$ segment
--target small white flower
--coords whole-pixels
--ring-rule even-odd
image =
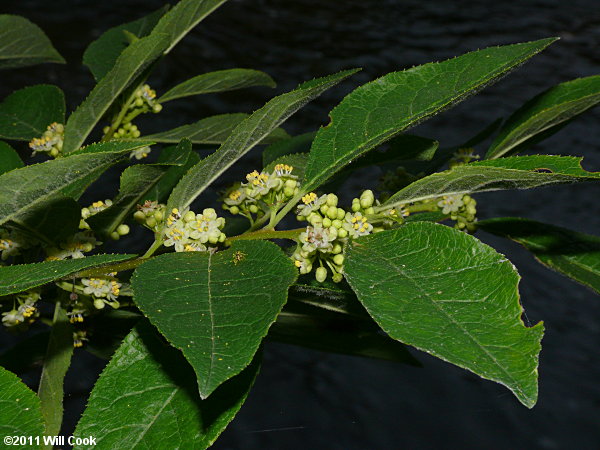
[[[167,222],[169,225],[165,227],[164,234],[164,245],[168,247],[173,246],[175,247],[175,251],[178,252],[184,251],[185,245],[189,243],[190,238],[188,229],[185,222],[180,219],[169,222],[169,219]]]
[[[131,159],[135,158],[136,160],[140,160],[147,157],[151,152],[151,148],[148,146],[144,146],[146,147],[143,147],[132,150],[129,157]]]
[[[358,237],[367,235],[371,233],[374,227],[368,222],[366,217],[359,212],[355,212],[354,214],[348,213],[346,214],[344,223],[343,227],[349,234],[353,239]]]
[[[448,214],[453,212],[457,212],[464,204],[463,199],[463,195],[461,194],[455,195],[443,196],[441,200],[436,204],[441,208],[443,214]]]
[[[2,312],[2,324],[7,327],[12,327],[24,322],[25,318],[23,316],[20,311],[14,309],[7,312]]]
[[[300,233],[299,240],[302,244],[302,250],[310,254],[316,251],[325,252],[331,251],[333,247],[332,242],[334,239],[329,234],[328,230],[320,226],[308,226],[305,232]]]
[[[314,211],[319,209],[327,200],[327,195],[323,195],[319,197],[313,192],[312,192],[302,197],[302,201],[304,204],[299,205],[297,211],[298,215],[307,217]]]

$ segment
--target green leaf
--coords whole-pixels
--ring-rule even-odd
[[[297,153],[283,156],[268,164],[263,170],[267,172],[272,172],[277,164],[285,164],[289,165],[293,167],[292,175],[297,176],[300,181],[303,179],[306,165],[308,158],[308,154]]]
[[[236,90],[249,87],[260,86],[265,86],[273,88],[277,85],[272,78],[267,74],[261,71],[249,69],[241,69],[237,68],[211,72],[194,77],[174,87],[161,96],[157,102],[164,103],[176,99],[190,96]]]
[[[54,85],[36,85],[16,91],[7,97],[0,105],[0,137],[6,139],[28,141],[36,137],[40,137],[51,123],[55,122],[63,124],[65,119],[65,101],[63,91]]]
[[[161,8],[137,20],[112,28],[105,32],[96,40],[89,45],[86,49],[83,56],[83,62],[90,70],[97,82],[110,71],[121,53],[129,44],[125,32],[131,33],[139,38],[147,36],[152,30],[159,20],[170,7],[166,5]]]
[[[40,401],[36,394],[32,391],[15,375],[0,366],[0,431],[3,437],[10,436],[42,436],[44,432],[44,424],[41,410]],[[20,446],[12,448],[32,448],[28,446]]]
[[[111,70],[105,75],[88,96],[70,116],[66,124],[63,148],[63,153],[69,153],[78,149],[84,142],[88,135],[118,97],[151,63],[161,56],[168,43],[166,35],[154,34],[135,41],[120,54]]]
[[[182,0],[163,16],[153,30],[151,35],[162,34],[168,35],[168,45],[164,53],[170,52],[175,45],[193,28],[201,21],[228,0]]]
[[[496,160],[480,161],[454,167],[453,169],[433,174],[418,180],[397,192],[380,207],[375,209],[382,210],[417,201],[435,198],[440,196],[510,189],[526,189],[557,184],[564,184],[596,180],[600,178],[600,172],[588,172],[581,168],[582,158],[544,155],[509,157]]]
[[[430,63],[400,72],[391,73],[358,88],[347,96],[330,114],[331,123],[318,132],[311,149],[303,192],[313,190],[354,159],[408,128],[461,101],[502,77],[556,40],[552,38],[531,42],[490,48],[470,53],[439,63]]]
[[[22,17],[14,15],[0,15],[0,70],[22,67],[51,62],[56,63],[64,63],[65,61],[52,45],[50,41],[40,28],[28,20]]]
[[[4,173],[24,166],[23,162],[16,151],[8,144],[0,140],[0,175]]]
[[[172,166],[151,189],[147,194],[145,199],[157,201],[160,203],[165,203],[172,190],[184,174],[201,160],[197,153],[193,151],[189,153],[187,161],[181,166]],[[177,146],[170,146],[162,150],[158,159],[158,163],[166,162],[172,158],[172,154],[177,152]]]
[[[66,277],[85,269],[97,267],[114,262],[123,261],[135,257],[135,255],[123,254],[108,254],[104,255],[96,255],[78,259],[74,259],[53,261],[47,261],[39,263],[19,265],[0,266],[0,296],[19,292],[48,283],[55,280]]]
[[[100,175],[103,171],[120,160],[124,153],[148,144],[138,143],[111,142],[89,146],[79,152],[70,156],[27,166],[0,175],[0,224],[18,217],[29,209],[44,203],[71,186],[82,181],[94,181],[89,179],[90,174]]]
[[[44,244],[52,246],[64,241],[70,236],[78,232],[81,218],[81,208],[75,200],[61,194],[57,194],[42,204],[39,204],[35,207],[29,208],[20,215],[11,220],[8,225],[19,229],[33,238],[38,240]]]
[[[41,411],[46,425],[45,430],[45,436],[55,436],[59,434],[63,417],[64,378],[70,365],[73,349],[73,330],[65,311],[62,307],[60,302],[56,302],[52,328],[42,371],[38,393],[41,403]],[[53,449],[52,445],[46,446],[42,448]]]
[[[289,258],[274,244],[264,241],[236,241],[231,249],[214,254],[194,252],[174,253],[161,255],[139,266],[131,280],[135,303],[167,339],[177,348],[181,350],[196,372],[201,398],[206,398],[222,383],[238,373],[250,363],[263,338],[286,302],[288,288],[295,280],[297,272]]]
[[[311,144],[316,134],[315,132],[311,132],[300,135],[291,137],[287,139],[276,142],[265,148],[262,154],[264,167],[273,161],[285,155],[297,153],[307,153],[310,149]]]
[[[185,208],[215,180],[241,157],[259,143],[283,122],[295,112],[329,88],[356,72],[356,70],[349,70],[301,84],[297,89],[273,98],[262,107],[238,125],[219,149],[200,162],[187,173],[173,191],[168,201],[168,210],[174,207]]]
[[[506,217],[508,218],[497,218],[478,222],[478,228],[491,233],[511,239],[519,243],[532,252],[538,261],[548,267],[600,293],[600,237],[586,234],[555,226],[526,219]]]
[[[542,323],[527,329],[520,318],[523,311],[519,302],[518,283],[520,278],[513,266],[505,257],[466,233],[441,225],[425,222],[406,224],[398,229],[379,233],[351,241],[346,250],[345,276],[360,300],[375,320],[391,337],[509,388],[525,406],[532,408],[537,401],[537,368],[543,330]]]
[[[166,131],[144,136],[143,139],[149,139],[155,142],[162,143],[177,143],[182,139],[186,138],[195,144],[223,144],[239,124],[249,117],[248,114],[239,113],[212,116],[191,124],[185,125]],[[288,138],[289,136],[282,128],[275,128],[259,143],[267,144]]]
[[[244,402],[258,372],[259,364],[257,359],[243,372],[222,385],[206,401],[199,398],[194,372],[180,352],[165,344],[154,329],[144,323],[137,326],[126,338],[100,377],[91,394],[88,405],[74,433],[78,437],[96,436],[96,446],[79,446],[75,449],[92,448],[105,449],[128,448],[159,448],[206,449],[213,443],[239,410]]]
[[[486,154],[486,158],[493,159],[512,154],[526,146],[531,142],[532,138],[545,132],[545,138],[562,128],[560,125],[596,105],[600,100],[600,75],[584,78],[577,79],[554,86],[530,100],[512,114],[500,131]]]
[[[186,162],[192,150],[192,146],[190,140],[184,140],[176,147],[176,151],[172,154],[173,160],[155,164],[136,164],[125,169],[121,175],[119,193],[111,206],[86,220],[92,229],[100,236],[108,236],[129,217],[138,204],[143,203],[151,189],[158,183],[168,170],[174,166],[181,166]]]

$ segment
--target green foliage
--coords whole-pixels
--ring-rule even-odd
[[[533,253],[537,260],[548,267],[600,293],[600,238],[559,227],[526,219],[509,217],[485,220],[478,223],[478,227],[485,231],[514,240]]]
[[[0,224],[18,217],[29,209],[50,200],[56,195],[82,181],[91,182],[87,177],[91,174],[98,175],[104,170],[122,159],[123,154],[144,145],[139,143],[105,143],[90,146],[75,154],[68,157],[31,165],[8,172],[0,176]]]
[[[66,117],[63,91],[52,85],[30,86],[12,93],[0,103],[0,139],[29,142],[29,148],[46,162],[30,163],[24,143],[0,144],[0,310],[2,327],[16,333],[32,331],[0,357],[0,364],[20,374],[41,363],[43,370],[37,396],[0,367],[0,428],[13,435],[57,435],[62,427],[64,379],[77,346],[109,361],[93,390],[74,435],[96,437],[98,448],[208,448],[241,408],[258,373],[263,340],[273,340],[329,352],[375,358],[419,366],[408,345],[508,387],[523,405],[532,408],[537,400],[538,364],[543,325],[524,326],[516,270],[507,259],[471,235],[480,229],[515,240],[530,250],[541,263],[600,293],[600,238],[520,218],[478,219],[477,192],[599,181],[600,173],[583,170],[580,158],[548,155],[512,156],[559,130],[599,101],[599,77],[595,76],[565,82],[534,97],[504,122],[500,118],[459,146],[444,147],[444,140],[405,134],[407,129],[450,107],[500,79],[551,44],[554,38],[479,50],[448,60],[390,73],[353,90],[331,112],[328,126],[292,137],[280,126],[303,106],[357,71],[347,70],[301,84],[294,90],[274,97],[251,114],[235,113],[196,118],[194,123],[147,135],[134,122],[143,113],[168,113],[163,103],[183,98],[200,103],[204,94],[276,85],[268,74],[252,69],[229,69],[200,74],[159,95],[146,83],[156,66],[191,29],[226,0],[182,0],[170,9],[166,6],[132,22],[110,29],[88,46],[83,58],[98,84],[71,115]],[[36,26],[21,17],[0,15],[0,69],[63,60]],[[126,238],[136,223],[152,241],[143,254],[111,254],[101,249],[102,241]],[[83,205],[79,198],[109,169],[120,178],[117,196]],[[208,205],[242,158],[261,145],[262,167],[242,168],[247,175],[219,192],[223,213]],[[385,171],[377,186],[367,186],[345,205],[346,193],[372,168]],[[484,161],[477,150],[496,133]],[[128,243],[144,241],[139,227]]]
[[[192,124],[185,125],[166,131],[148,135],[143,137],[159,143],[177,143],[182,139],[189,139],[193,144],[219,145],[223,144],[239,124],[249,117],[243,113],[235,113],[233,114],[225,114],[208,117]],[[287,133],[282,128],[275,128],[272,132],[266,135],[260,143],[267,144],[279,141],[288,137]]]
[[[287,299],[287,289],[295,280],[296,274],[291,262],[275,245],[265,242],[241,242],[233,244],[231,249],[215,254],[172,254],[159,256],[139,267],[132,281],[135,302],[149,319],[173,345],[181,350],[196,372],[200,396],[205,399],[222,383],[238,373],[249,364],[272,323],[276,318]]]
[[[108,264],[131,259],[133,255],[127,255],[109,254],[107,255],[96,255],[78,259],[54,261],[48,261],[32,264],[6,266],[0,267],[0,295],[7,295],[12,293],[16,293],[45,284],[54,280],[60,279],[85,269],[93,268]]]
[[[308,192],[320,185],[352,160],[404,130],[459,102],[500,78],[552,43],[556,39],[545,39],[528,43],[489,48],[474,52],[439,63],[432,63],[389,74],[358,88],[346,97],[330,114],[330,124],[319,130],[312,145],[306,175],[304,191]]]
[[[23,17],[12,15],[0,15],[0,70],[31,66],[42,63],[64,63],[65,61],[52,45],[48,38],[39,27]]]
[[[73,352],[73,333],[71,325],[65,311],[59,302],[56,303],[51,332],[45,357],[38,392],[41,403],[41,411],[46,425],[45,434],[49,436],[55,436],[59,434],[61,428],[63,412],[63,401],[64,393],[63,380],[70,365]],[[50,450],[53,446],[47,446]]]
[[[41,412],[40,401],[39,397],[25,385],[21,381],[18,377],[0,366],[0,421],[2,432],[4,436],[41,436],[44,431],[44,424]]]
[[[184,82],[172,88],[160,97],[159,102],[162,103],[176,99],[190,96],[213,93],[236,90],[248,87],[260,86],[275,87],[275,82],[270,76],[260,71],[249,69],[229,69],[227,70],[217,71],[199,75]]]
[[[130,33],[140,38],[147,36],[168,9],[167,5],[150,14],[137,20],[110,29],[104,33],[96,40],[89,45],[85,51],[83,57],[83,62],[90,70],[97,82],[103,78],[113,67],[120,54],[130,43],[126,33]]]
[[[19,90],[8,96],[0,105],[0,137],[6,139],[28,141],[43,134],[47,127],[54,122],[64,123],[65,115],[65,101],[63,92],[57,86],[47,85],[36,85]]]
[[[481,161],[455,167],[449,170],[430,175],[411,184],[393,195],[382,208],[388,208],[407,203],[439,197],[443,195],[451,195],[507,189],[526,189],[557,184],[567,184],[585,181],[590,181],[600,178],[600,172],[586,172],[581,166],[581,158],[557,156],[536,155],[534,156],[511,157],[494,160]]]
[[[551,88],[527,102],[508,119],[493,142],[487,153],[486,157],[492,159],[513,154],[527,147],[532,143],[539,142],[534,138],[543,134],[544,138],[549,136],[561,128],[563,123],[582,113],[600,102],[600,76],[592,76],[563,83]]]
[[[92,393],[86,410],[73,435],[80,437],[97,436],[97,444],[94,448],[149,448],[206,448],[210,446],[233,418],[245,400],[257,374],[259,367],[257,360],[240,374],[222,385],[208,399],[200,400],[193,370],[178,351],[166,345],[154,329],[146,324],[140,324],[127,336],[96,384]],[[78,448],[93,448],[80,446]]]
[[[238,125],[231,133],[228,139],[221,145],[217,151],[200,162],[186,174],[172,192],[168,202],[167,211],[174,207],[185,208],[212,182],[240,158],[258,144],[285,120],[304,105],[344,79],[356,72],[356,70],[349,70],[333,75],[305,82],[292,91],[274,98]]]
[[[510,262],[502,255],[467,234],[435,224],[420,222],[407,225],[399,229],[361,238],[347,248],[346,277],[360,300],[379,325],[392,337],[481,376],[498,382],[508,387],[525,406],[533,407],[537,398],[537,367],[543,328],[541,323],[532,328],[526,328],[521,321],[522,310],[519,300],[517,285],[520,277]]]
[[[24,164],[18,154],[11,146],[4,142],[0,141],[0,175],[6,172],[10,171],[14,169],[23,167]]]

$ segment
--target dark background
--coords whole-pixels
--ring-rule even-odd
[[[509,256],[523,277],[520,287],[528,322],[545,321],[546,330],[540,362],[540,399],[533,411],[521,406],[508,390],[414,350],[425,367],[420,369],[379,361],[325,354],[280,344],[266,345],[263,369],[246,404],[214,447],[220,449],[364,449],[487,448],[595,449],[600,447],[600,366],[597,361],[600,338],[600,301],[592,292],[540,266],[517,245],[478,232],[478,237]],[[377,0],[318,1],[232,0],[206,20],[178,46],[149,80],[158,93],[190,77],[211,70],[245,66],[266,71],[278,81],[277,93],[287,91],[302,81],[352,67],[363,67],[363,71],[297,113],[284,127],[293,134],[312,130],[327,122],[327,113],[349,90],[384,73],[494,45],[558,36],[562,39],[508,77],[473,98],[411,131],[437,139],[445,146],[459,144],[497,117],[505,117],[524,101],[550,85],[599,72],[600,6],[596,0],[544,1],[405,1]],[[0,73],[0,96],[25,85],[47,82],[56,84],[67,92],[69,111],[78,105],[93,85],[92,76],[79,64],[85,46],[107,28],[139,17],[161,6],[161,1],[1,0],[0,12],[24,15],[42,27],[69,62],[66,66],[46,65]],[[478,195],[480,218],[519,215],[599,235],[599,185],[583,184],[538,190]],[[150,121],[141,131],[167,129],[216,113],[254,110],[276,92],[258,88],[236,93],[183,100],[168,105],[158,120]],[[547,153],[585,156],[584,168],[600,171],[600,110],[589,112],[536,149]],[[103,363],[88,356],[72,368],[66,385],[70,395],[67,408],[83,409],[83,397]],[[356,190],[374,182],[371,178],[355,179]],[[250,170],[258,155],[251,156],[245,160]],[[111,189],[96,186],[99,198]]]

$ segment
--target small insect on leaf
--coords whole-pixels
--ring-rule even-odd
[[[246,256],[246,254],[240,251],[237,251],[233,254],[232,261],[233,262],[235,266],[236,265],[242,261]]]

